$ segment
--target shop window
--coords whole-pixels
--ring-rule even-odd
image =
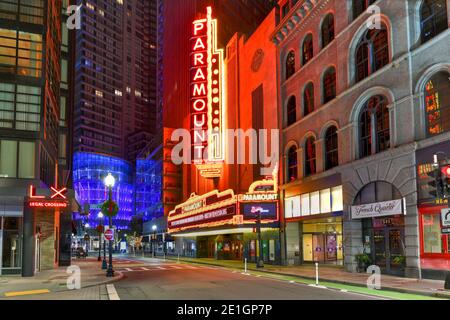
[[[377,0],[353,0],[352,3],[353,15],[353,19],[355,19],[358,17],[367,10],[368,7],[376,1]]]
[[[305,176],[307,177],[315,174],[316,172],[316,152],[315,141],[314,137],[311,137],[306,140],[305,147]]]
[[[330,67],[325,73],[323,79],[323,103],[325,104],[331,101],[336,98],[336,71],[334,67]]]
[[[343,211],[343,190],[342,186],[339,186],[331,188],[331,194],[332,208],[332,212],[336,212]]]
[[[445,72],[440,72],[430,79],[425,88],[424,98],[427,127],[427,135],[432,136],[437,135],[450,130],[450,85],[449,74]]]
[[[334,18],[333,14],[328,14],[325,18],[322,24],[321,32],[322,38],[322,48],[324,48],[333,41],[335,37]]]
[[[8,271],[7,269],[17,268],[21,268],[22,249],[21,222],[21,218],[17,217],[5,217],[3,223],[3,237],[2,272],[6,274]]]
[[[423,231],[423,241],[424,253],[435,253],[439,254],[443,253],[442,239],[440,218],[440,214],[431,214],[429,215],[422,215]]]
[[[8,140],[0,140],[0,177],[13,178],[17,177],[17,142]]]
[[[286,80],[288,79],[295,74],[296,69],[295,62],[295,53],[294,51],[290,51],[286,59]]]
[[[292,182],[298,179],[298,167],[297,152],[297,148],[294,146],[289,149],[288,156],[288,178],[289,182]]]
[[[423,44],[447,29],[448,28],[447,5],[446,0],[424,0],[421,7],[420,12],[421,34],[421,38]]]
[[[310,215],[310,194],[304,194],[302,195],[301,196],[301,210],[302,216],[306,216]]]
[[[329,189],[324,189],[320,191],[320,213],[322,213],[322,214],[331,212],[331,190]]]
[[[381,96],[375,96],[368,100],[361,112],[359,120],[360,139],[360,158],[362,158],[384,151],[390,148],[390,123],[389,110],[387,106],[387,100]]]
[[[335,126],[331,126],[333,127],[328,128],[325,135],[325,170],[329,170],[339,165],[338,154],[338,138],[337,129]]]
[[[302,65],[306,65],[313,57],[314,53],[313,52],[313,38],[312,34],[308,34],[305,38],[303,42],[302,49]]]
[[[287,106],[287,126],[291,126],[293,124],[297,121],[296,108],[296,100],[295,96],[293,96],[289,98]]]
[[[305,89],[303,96],[303,114],[305,117],[310,114],[314,111],[314,86],[312,82],[308,83]]]
[[[387,28],[383,25],[381,29],[371,29],[366,32],[360,41],[356,49],[355,69],[356,71],[356,82],[361,81],[382,68],[389,63],[389,48]]]

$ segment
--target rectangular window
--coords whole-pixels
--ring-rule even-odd
[[[20,141],[19,144],[19,178],[27,179],[31,179],[35,178],[35,142],[28,142]]]
[[[311,193],[310,197],[311,215],[320,214],[320,192],[319,191]]]
[[[19,130],[32,131],[40,131],[41,96],[41,89],[37,87],[10,84],[6,83],[0,83],[0,127],[7,128],[14,128]]]
[[[42,73],[42,52],[43,48],[42,43],[42,35],[7,29],[0,29],[0,72],[4,73],[17,74],[22,76],[41,77]]]
[[[13,178],[17,178],[17,141],[1,140],[0,145],[0,177]]]
[[[439,254],[443,253],[443,249],[441,237],[443,235],[441,234],[440,215],[438,214],[434,214],[430,215],[422,215],[423,228],[424,248],[424,253],[435,253]]]
[[[332,212],[336,212],[343,211],[343,191],[342,186],[338,186],[331,189],[332,208]]]
[[[285,201],[285,218],[293,218],[300,217],[301,215],[301,206],[300,204],[301,200],[300,196],[296,196],[298,197],[287,198]]]
[[[320,191],[320,213],[322,214],[331,212],[331,194],[330,189],[325,189]]]
[[[301,195],[301,208],[302,216],[306,216],[310,215],[310,199],[309,194],[305,194]]]

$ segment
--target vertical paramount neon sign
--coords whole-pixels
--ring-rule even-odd
[[[190,92],[190,96],[192,143],[192,155],[193,163],[198,165],[219,163],[224,161],[224,140],[225,135],[224,124],[224,103],[223,94],[224,90],[223,67],[223,50],[217,49],[217,20],[212,19],[212,8],[208,6],[206,19],[197,20],[193,22],[191,44],[191,60],[190,79],[191,83]]]

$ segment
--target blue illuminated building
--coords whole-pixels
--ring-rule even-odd
[[[149,155],[136,161],[135,198],[136,213],[141,214],[143,218],[143,222],[149,221],[164,216],[164,211],[162,197],[162,174],[163,170],[162,153],[162,146],[160,146]]]
[[[84,222],[88,222],[91,227],[95,228],[99,223],[97,216],[100,210],[94,206],[102,204],[108,197],[108,190],[103,181],[107,174],[110,173],[115,177],[116,181],[113,191],[113,200],[119,205],[119,213],[113,220],[113,224],[120,230],[124,230],[129,229],[130,222],[134,214],[133,167],[130,163],[122,159],[93,153],[78,152],[74,154],[73,167],[73,182],[79,203],[83,206],[87,203],[91,206],[90,215]],[[108,219],[105,218],[105,224]]]

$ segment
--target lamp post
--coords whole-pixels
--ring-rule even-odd
[[[98,261],[101,261],[101,248],[103,229],[102,230],[103,224],[103,217],[104,217],[102,212],[99,212],[99,214],[97,216],[100,222],[99,225],[100,226],[99,231],[99,238],[98,255]]]
[[[152,228],[153,234],[152,245],[153,257],[155,257],[156,256],[155,251],[155,242],[157,226],[155,225],[153,225]]]
[[[263,268],[264,266],[263,255],[262,250],[263,252],[263,248],[261,238],[261,210],[258,210],[257,223],[258,244],[259,250],[257,265],[257,268]]]
[[[109,191],[109,195],[108,198],[110,204],[112,201],[112,188],[114,187],[115,183],[115,179],[110,172],[107,176],[104,180],[104,183],[106,187],[108,187]],[[112,249],[113,243],[112,245],[112,240],[109,240],[109,265],[107,271],[107,277],[114,277],[113,263],[112,260]],[[112,218],[110,214],[109,217],[109,228],[112,229]]]

